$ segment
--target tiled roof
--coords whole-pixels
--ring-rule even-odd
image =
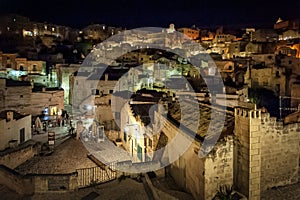
[[[219,127],[224,125],[221,135],[221,137],[225,137],[224,136],[233,134],[234,124],[234,116],[235,115],[226,113],[225,117],[225,121],[223,121],[220,117],[224,116],[220,114],[219,116],[218,111],[212,112],[212,108],[208,105],[201,105],[203,104],[199,105],[199,123],[198,127],[197,134],[200,138],[204,138],[207,134],[210,124],[211,120],[213,119],[216,124],[212,125],[215,127]],[[193,105],[189,108],[188,104],[183,104],[175,103],[170,105],[169,109],[169,113],[168,115],[174,123],[180,124],[181,118],[181,110],[184,109],[186,113],[189,113],[188,109],[193,109]],[[220,118],[220,120],[216,119]],[[182,108],[180,107],[183,106]]]

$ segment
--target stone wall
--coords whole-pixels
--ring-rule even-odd
[[[168,168],[169,173],[181,188],[191,193],[195,199],[212,199],[217,192],[220,185],[233,185],[233,137],[230,136],[225,137],[216,144],[213,149],[206,157],[202,158],[199,157],[199,151],[201,147],[201,142],[197,141],[190,142],[190,145],[178,159],[178,151],[181,152],[180,147],[171,147],[172,141],[168,150],[167,147],[161,160],[164,160],[166,156],[172,164]],[[183,138],[190,137],[178,129],[173,123],[168,120],[159,120],[164,121],[164,125],[161,131],[168,137],[168,141],[176,140],[179,136],[182,142]],[[188,144],[189,140],[184,141],[179,144]],[[175,157],[176,161],[172,162]]]
[[[286,79],[284,73],[284,68],[277,68],[276,66],[272,65],[273,66],[262,68],[257,68],[259,69],[253,68],[251,70],[251,86],[255,88],[262,87],[272,90],[274,93],[283,96],[287,95],[286,94]]]
[[[21,164],[35,156],[38,152],[40,148],[40,146],[38,145],[30,145],[24,148],[13,150],[11,152],[3,154],[0,154],[0,165],[4,165],[9,168],[14,169]]]
[[[64,109],[64,91],[60,89],[53,91],[49,91],[33,92],[31,95],[31,113],[33,116],[38,115],[39,115],[43,112],[45,107],[56,107],[56,112],[60,111],[60,110]]]
[[[186,190],[192,194],[195,199],[206,199],[210,200],[214,197],[220,185],[226,185],[233,186],[233,137],[229,136],[216,144],[214,148],[210,154],[206,157],[200,159],[198,155],[200,145],[198,142],[194,142],[188,149],[177,161],[173,162],[170,166],[169,171],[171,175],[175,181],[182,189]]]
[[[14,116],[13,120],[8,121],[5,119],[0,119],[0,138],[1,136],[0,145],[0,150],[3,150],[10,147],[9,141],[16,141],[18,145],[19,144],[22,144],[21,143],[31,139],[32,135],[31,134],[31,115],[26,115],[19,119],[17,117],[19,116]],[[24,129],[24,141],[21,141],[20,130]],[[14,115],[17,115],[17,112],[13,112]]]
[[[34,191],[35,193],[52,192],[57,192],[70,191],[74,190],[78,188],[77,179],[77,173],[75,172],[76,173],[64,174],[48,174],[50,175],[44,174],[34,175],[30,175],[26,176],[32,179]]]
[[[31,92],[32,89],[31,86],[13,86],[9,87],[3,86],[1,93],[0,108],[3,109],[12,109],[22,113],[30,113]]]
[[[205,180],[205,199],[212,199],[221,185],[225,185],[232,186],[233,184],[233,137],[229,135],[228,137],[221,139],[214,148],[210,154],[206,157],[205,162],[204,168],[205,174],[204,176]]]
[[[274,187],[297,183],[299,178],[299,158],[300,150],[299,146],[300,136],[300,123],[297,123],[285,125],[281,122],[277,122],[276,118],[272,118],[267,114],[265,114],[262,119],[261,124],[261,192]]]
[[[282,186],[297,183],[299,179],[299,160],[300,150],[299,145],[300,137],[299,133],[300,129],[300,123],[285,124],[282,122],[278,122],[276,118],[271,117],[268,113],[261,114],[259,110],[255,110],[243,108],[235,108],[235,134],[236,138],[234,160],[234,184],[237,190],[251,199],[259,199],[260,193],[274,187]]]
[[[19,194],[24,194],[31,195],[33,194],[33,190],[32,183],[31,179],[24,178],[19,175],[19,174],[7,167],[2,165],[0,165],[0,184],[3,185],[4,185],[10,189],[10,190],[14,191]]]
[[[78,64],[73,64],[69,65],[65,64],[57,64],[56,66],[57,70],[59,85],[59,86],[63,88],[65,92],[64,93],[64,100],[66,104],[69,104],[69,98],[70,88],[71,88],[69,84],[70,84],[70,75],[76,71],[78,71],[80,67],[80,65]]]
[[[68,174],[31,174],[22,176],[15,171],[5,166],[0,165],[0,185],[4,185],[13,191],[19,194],[23,194],[32,195],[33,193],[56,192],[61,192],[72,191],[78,189],[77,176],[77,172],[72,173]]]

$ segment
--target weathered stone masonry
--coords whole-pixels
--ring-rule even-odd
[[[290,184],[297,183],[299,178],[299,155],[300,151],[299,147],[300,135],[300,123],[288,124],[284,125],[283,122],[279,122],[267,113],[263,113],[259,110],[252,110],[244,108],[235,108],[235,133],[236,140],[235,144],[234,165],[234,185],[236,189],[245,195],[250,199],[259,199],[262,192],[273,187],[284,186]]]

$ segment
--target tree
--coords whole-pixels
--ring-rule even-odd
[[[255,103],[260,109],[260,107],[264,107],[267,109],[271,116],[274,116],[278,117],[279,113],[279,98],[275,95],[273,91],[265,88],[258,88],[252,89],[254,88],[249,88],[249,98],[250,102]]]
[[[222,185],[220,186],[219,187],[219,191],[218,189],[217,193],[213,199],[214,200],[233,200],[233,190],[232,186],[226,185]]]

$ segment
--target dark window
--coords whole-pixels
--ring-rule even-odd
[[[152,141],[153,140],[149,139],[148,143],[148,147],[149,145],[152,149]]]
[[[37,71],[37,67],[34,63],[33,68],[32,70],[34,71]]]
[[[23,95],[20,95],[20,98],[23,98]]]
[[[99,90],[97,89],[93,89],[92,91],[92,95],[99,95]]]
[[[23,129],[20,129],[20,143],[23,143],[25,140],[25,128],[21,128]]]
[[[127,134],[124,130],[124,140],[126,143],[127,139]]]
[[[280,94],[280,84],[276,84],[276,86],[275,90],[278,95]]]

